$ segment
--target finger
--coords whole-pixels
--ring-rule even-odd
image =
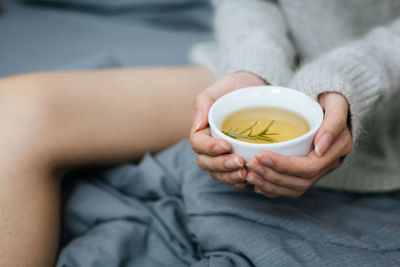
[[[244,167],[244,161],[237,155],[232,154],[228,154],[220,156],[215,156],[215,157],[202,154],[201,154],[197,156],[197,163],[201,169],[205,170],[222,172],[231,171],[232,171],[240,169]]]
[[[258,187],[255,186],[254,189],[255,192],[259,194],[261,194],[269,198],[275,198],[279,196],[273,194],[267,193],[263,191]]]
[[[281,186],[275,184],[265,180],[260,176],[254,172],[250,172],[247,176],[247,181],[248,181],[253,184],[264,192],[268,194],[270,194],[278,196],[284,196],[294,198],[301,196],[304,192],[297,191]]]
[[[342,161],[338,160],[332,164],[317,176],[314,178],[311,184],[313,184],[323,177],[328,173],[334,169],[340,166],[341,162]],[[262,194],[270,198],[273,198],[278,197],[277,195],[269,193],[264,192],[263,190],[256,186],[255,185],[254,191],[258,193]],[[303,191],[301,190],[294,190],[299,192],[299,194],[306,192],[309,188]],[[301,178],[297,177],[293,177],[297,179],[303,179]]]
[[[266,83],[254,75],[248,73],[234,73],[236,74],[227,75],[218,80],[217,82],[212,85],[196,96],[193,105],[194,110],[193,115],[192,134],[200,130],[205,128],[208,124],[208,113],[211,106],[217,99],[226,94],[234,90],[252,85],[263,85]]]
[[[209,127],[201,130],[197,132],[192,134],[190,138],[191,146],[194,151],[199,154],[204,154],[208,155],[213,156],[224,154],[230,152],[231,150],[230,144],[226,140],[213,138],[211,136]]]
[[[323,157],[318,157],[315,151],[311,151],[306,157],[286,156],[268,151],[262,151],[256,155],[256,159],[262,164],[270,168],[279,173],[288,175],[304,177],[306,178],[313,177],[339,158],[350,153],[352,141],[349,130],[344,130]]]
[[[325,165],[328,165],[344,156],[348,155],[351,151],[352,147],[352,136],[349,129],[347,127],[345,130],[340,133],[340,134],[333,143],[331,147],[325,154],[322,158],[320,158]],[[314,150],[310,154],[315,156],[313,157],[317,156]]]
[[[332,143],[335,138],[347,127],[348,107],[347,101],[343,95],[336,93],[326,93],[320,96],[320,103],[325,113],[323,122],[314,139],[314,143],[316,154],[320,157],[326,152]]]
[[[312,172],[318,172],[323,167],[321,161],[318,161],[317,157],[312,155],[312,151],[311,153],[305,157],[291,156],[287,156],[280,154],[268,151],[263,151],[258,153],[255,157],[261,164],[272,169],[277,172],[283,174],[302,177],[307,177],[312,176]]]
[[[222,96],[234,90],[242,88],[251,86],[266,85],[267,83],[259,77],[251,73],[245,72],[238,72],[232,74],[226,75],[220,79],[217,83],[215,83],[207,89],[205,89],[209,91],[213,101],[215,101]]]
[[[244,189],[246,186],[246,182],[238,182],[240,183],[236,183],[230,186],[234,189],[237,190],[239,190]]]
[[[289,175],[279,173],[270,168],[264,166],[258,163],[256,159],[251,159],[247,164],[251,171],[256,173],[265,180],[280,186],[286,187],[286,188],[301,192],[307,191],[312,184],[312,181],[300,177]]]
[[[341,161],[339,160],[338,160],[334,162],[318,174],[313,178],[313,184],[315,183],[326,175],[330,172],[337,168],[341,165]]]
[[[245,182],[245,178],[247,175],[247,171],[243,168],[238,170],[229,172],[223,172],[211,171],[209,172],[212,177],[217,180],[231,185],[235,185],[236,184]]]
[[[210,108],[214,101],[212,97],[210,92],[207,90],[205,90],[196,97],[193,104],[193,120],[191,133],[195,133],[200,130],[205,128],[208,124],[208,112]]]

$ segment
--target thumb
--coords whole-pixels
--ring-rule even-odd
[[[194,133],[200,130],[205,128],[208,124],[208,112],[210,108],[214,101],[213,100],[209,92],[208,91],[204,91],[201,93],[195,98],[194,105],[192,129],[192,131],[190,132]]]
[[[238,72],[223,77],[216,82],[197,96],[194,102],[194,110],[193,117],[192,134],[200,130],[205,128],[208,124],[208,113],[211,106],[217,99],[226,94],[237,89],[249,86],[261,85],[265,85],[265,81],[264,81],[253,74],[245,72]]]
[[[321,95],[319,99],[321,106],[324,111],[324,118],[323,122],[314,139],[315,152],[320,158],[327,151],[337,136],[345,129],[347,125],[348,109],[348,104],[346,98],[342,95],[338,93],[326,93]]]

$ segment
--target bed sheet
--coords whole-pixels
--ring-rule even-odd
[[[197,1],[182,3],[166,0],[164,5],[149,5],[139,4],[117,9],[109,8],[98,9],[85,6],[55,4],[44,1],[33,2],[17,0],[5,0],[3,3],[5,11],[0,20],[0,77],[26,72],[43,70],[82,69],[134,66],[175,65],[188,64],[187,55],[191,47],[196,43],[213,39],[211,29],[212,11],[208,1]]]

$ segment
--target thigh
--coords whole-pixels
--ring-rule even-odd
[[[199,67],[158,67],[156,68],[135,68],[74,72],[49,72],[18,76],[5,79],[0,82],[0,87],[10,88],[28,98],[38,99],[38,105],[43,107],[43,115],[48,131],[43,137],[50,152],[58,164],[69,166],[102,163],[116,163],[138,159],[147,151],[158,151],[188,136],[190,128],[192,100],[197,93],[209,85],[213,79],[212,75],[204,69]]]

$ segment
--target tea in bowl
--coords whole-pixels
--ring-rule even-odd
[[[216,101],[210,109],[208,116],[211,134],[215,138],[221,138],[229,142],[232,147],[232,153],[237,154],[243,158],[246,162],[253,157],[260,151],[270,151],[284,155],[301,156],[305,156],[312,148],[313,139],[323,120],[323,112],[321,106],[317,102],[307,95],[299,91],[283,87],[271,86],[257,86],[237,90],[223,96]]]

